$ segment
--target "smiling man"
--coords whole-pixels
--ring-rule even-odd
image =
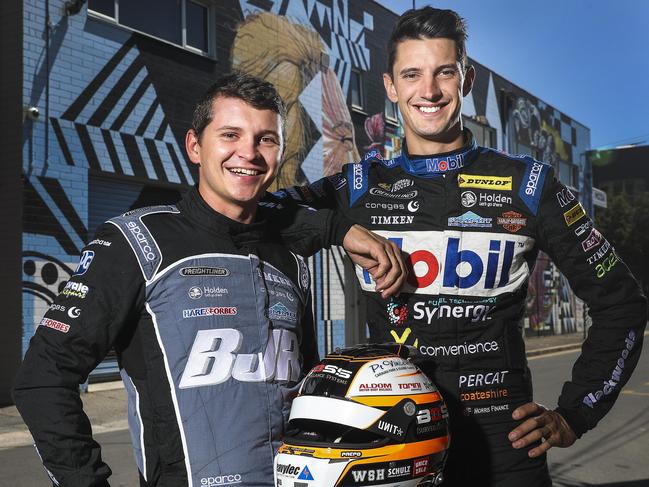
[[[330,211],[306,213],[306,217],[295,222],[291,208],[258,207],[258,202],[277,173],[283,151],[284,104],[271,84],[236,72],[218,80],[198,103],[185,147],[192,162],[199,166],[199,184],[176,205],[148,207],[130,211],[105,223],[84,250],[78,268],[43,318],[30,344],[15,385],[14,400],[34,438],[35,445],[53,483],[58,486],[107,486],[111,470],[102,460],[100,447],[93,439],[89,421],[82,409],[78,387],[113,346],[118,354],[121,374],[129,397],[129,424],[142,486],[193,486],[218,485],[271,486],[273,482],[273,455],[281,439],[293,395],[302,376],[318,359],[311,311],[309,270],[303,258],[293,252],[341,241],[382,280],[384,293],[400,287],[402,270],[390,266],[399,259],[396,247],[338,219]],[[290,222],[292,230],[281,233]]]
[[[375,342],[393,341],[416,346],[422,356],[420,366],[442,391],[450,416],[452,438],[444,486],[550,487],[545,451],[554,446],[566,447],[595,425],[609,411],[639,358],[646,319],[646,301],[636,282],[604,236],[596,230],[575,196],[556,178],[552,168],[527,156],[511,156],[477,145],[472,134],[462,126],[462,100],[471,90],[476,72],[468,64],[465,49],[466,31],[464,21],[453,11],[427,7],[402,14],[388,43],[388,68],[383,78],[388,98],[398,104],[405,133],[402,154],[388,161],[370,152],[362,163],[343,166],[343,172],[312,184],[308,190],[286,191],[279,196],[309,195],[308,204],[320,208],[340,208],[351,219],[396,242],[409,256],[410,272],[407,285],[398,298],[385,299],[374,291],[369,274],[357,272],[365,296],[370,339]],[[570,380],[566,382],[554,411],[533,402],[532,387],[521,330],[528,281],[539,250],[546,252],[568,278],[574,292],[588,304],[593,324]]]

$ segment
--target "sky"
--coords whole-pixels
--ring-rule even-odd
[[[649,0],[547,0],[542,2],[526,0],[439,0],[431,2],[416,0],[416,8],[429,4],[435,7],[453,9],[467,20],[469,35],[466,51],[470,57],[591,129],[591,149],[635,143],[649,145]],[[413,7],[413,0],[378,0],[381,4],[398,14]]]

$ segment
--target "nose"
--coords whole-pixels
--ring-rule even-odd
[[[241,158],[247,161],[253,161],[257,159],[259,154],[258,149],[258,145],[257,140],[253,137],[241,137],[241,138],[237,147],[237,155]]]
[[[442,94],[440,87],[434,74],[432,73],[426,73],[423,77],[422,82],[423,83],[421,96],[428,100],[435,100],[440,98]]]

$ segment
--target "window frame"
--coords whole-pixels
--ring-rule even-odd
[[[398,104],[390,100],[387,95],[385,95],[384,116],[385,122],[395,126],[399,126],[399,111]],[[393,117],[389,116],[387,112],[387,106],[393,106],[395,116]]]
[[[167,44],[173,46],[180,48],[189,52],[216,60],[215,37],[215,25],[213,12],[214,4],[206,0],[181,0],[181,44],[162,38],[150,33],[125,25],[119,21],[120,2],[125,0],[114,0],[114,6],[115,18],[91,9],[89,2],[87,11],[88,17],[97,19],[109,23],[125,30],[137,33]],[[191,2],[207,8],[207,36],[208,50],[204,51],[193,46],[187,44],[187,21],[186,16],[187,2]]]
[[[364,86],[364,72],[357,68],[352,67],[350,71],[350,88],[349,95],[350,105],[353,111],[361,113],[366,115],[365,107],[366,103],[365,96],[366,96]],[[361,105],[354,104],[352,97],[352,87],[351,85],[354,73],[357,73],[359,82],[358,84],[360,103]]]

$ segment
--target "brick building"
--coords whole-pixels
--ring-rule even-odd
[[[273,81],[289,107],[286,157],[276,187],[315,181],[376,147],[388,156],[400,150],[399,113],[385,97],[381,76],[384,69],[387,39],[397,15],[374,2],[273,0],[87,0],[5,0],[0,7],[2,108],[3,162],[1,167],[3,224],[0,289],[5,300],[0,380],[0,404],[8,404],[11,380],[39,320],[75,268],[81,250],[101,222],[134,206],[175,201],[179,193],[195,183],[197,174],[185,154],[183,141],[195,100],[217,75],[237,68]],[[553,164],[564,181],[573,188],[590,211],[591,171],[582,154],[590,145],[590,130],[473,60],[477,73],[475,88],[464,104],[465,123],[474,131],[480,143],[510,152],[530,153]],[[331,249],[309,260],[314,280],[314,305],[321,353],[364,338],[365,328],[351,269],[339,249]],[[526,325],[528,333],[558,333],[576,331],[581,325],[582,309],[553,265],[542,256],[533,276]]]

